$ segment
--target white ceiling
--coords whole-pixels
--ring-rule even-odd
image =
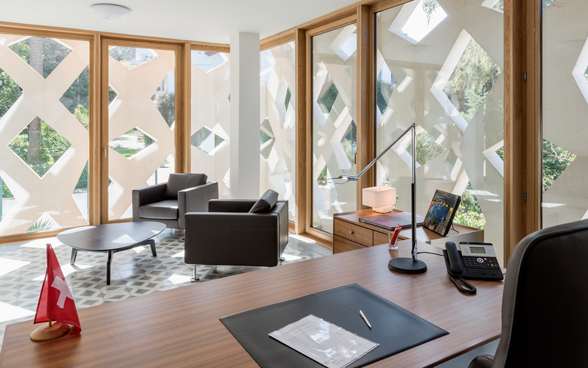
[[[135,0],[12,0],[2,2],[2,10],[0,14],[0,21],[53,26],[110,32],[219,43],[229,43],[231,32],[246,32],[259,33],[262,39],[306,22],[356,2],[356,0]],[[90,5],[101,2],[111,2],[128,7],[133,11],[129,17],[118,20],[108,20],[97,17],[90,10]]]

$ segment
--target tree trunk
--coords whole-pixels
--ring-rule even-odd
[[[41,152],[42,133],[41,128],[41,120],[39,117],[35,117],[29,125],[29,141],[28,164],[31,165],[38,165],[43,163]],[[29,65],[42,76],[44,76],[43,69],[43,47],[44,39],[39,37],[29,37],[30,56]]]

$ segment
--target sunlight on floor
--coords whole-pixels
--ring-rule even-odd
[[[32,311],[26,309],[2,302],[0,302],[0,323],[16,319],[33,316],[35,313]]]
[[[168,280],[175,285],[178,284],[189,282],[191,277],[190,276],[186,276],[175,274],[168,279]]]
[[[4,258],[0,258],[0,276],[2,276],[14,271],[30,263],[30,262],[21,261]]]

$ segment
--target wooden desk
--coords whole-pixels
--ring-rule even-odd
[[[383,245],[257,271],[79,310],[79,315],[83,330],[81,335],[64,337],[51,342],[33,343],[28,338],[33,328],[32,321],[7,326],[0,358],[1,367],[201,367],[253,367],[258,366],[218,319],[220,317],[353,283],[357,283],[442,328],[450,334],[372,364],[371,367],[418,367],[433,366],[498,338],[501,330],[501,307],[503,282],[473,281],[478,290],[477,296],[467,296],[458,292],[447,276],[443,257],[423,253],[420,258],[428,264],[428,272],[418,275],[404,275],[389,271],[387,264],[391,256],[408,256],[410,252],[410,241],[402,241],[399,251],[390,251]],[[437,247],[422,243],[418,250],[442,253]]]
[[[389,231],[383,228],[358,221],[360,218],[381,215],[381,213],[375,212],[370,209],[334,214],[333,253],[339,253],[387,243]],[[417,227],[417,240],[423,242],[434,245],[443,249],[446,241],[452,241],[457,244],[460,242],[484,242],[484,230],[458,224],[454,224],[452,229],[448,232],[447,236],[443,237],[421,226]],[[412,229],[402,229],[399,235],[399,239],[408,239],[412,238]],[[394,210],[394,212],[403,212],[398,210]]]

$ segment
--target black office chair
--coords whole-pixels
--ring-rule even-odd
[[[512,367],[577,367],[588,366],[588,287],[588,219],[556,226],[541,230],[529,235],[518,244],[509,260],[503,296],[502,317],[502,336],[495,356],[486,355],[477,357],[470,363],[469,368]]]

